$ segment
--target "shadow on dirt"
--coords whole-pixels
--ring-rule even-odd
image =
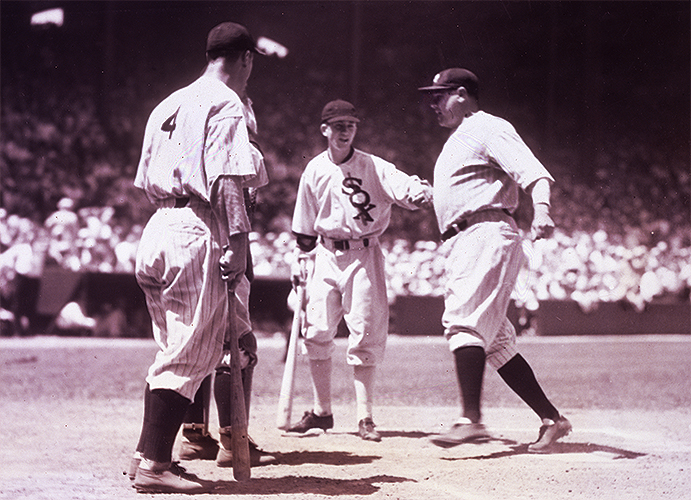
[[[323,496],[347,495],[351,497],[355,495],[372,495],[380,490],[379,483],[393,483],[412,482],[412,479],[386,475],[379,475],[370,477],[357,479],[339,479],[309,476],[291,476],[272,478],[257,478],[242,482],[228,481],[218,481],[213,483],[215,489],[209,494],[224,495],[250,495],[255,498],[264,495],[287,494],[313,494]]]
[[[430,433],[419,431],[380,431],[380,435],[384,438],[393,438],[398,437],[405,438],[418,439],[426,437],[430,435]],[[353,431],[352,435],[356,436],[359,434]]]
[[[496,459],[520,455],[545,455],[568,454],[592,454],[596,453],[608,455],[614,460],[625,459],[635,459],[646,455],[647,454],[617,448],[609,446],[599,445],[591,443],[563,443],[559,442],[552,445],[548,452],[538,453],[533,453],[528,451],[528,444],[523,444],[510,446],[511,450],[500,451],[482,455],[458,457],[446,457],[441,459],[451,461]]]
[[[312,464],[333,465],[339,466],[368,464],[380,459],[380,456],[368,455],[355,455],[348,452],[330,451],[295,451],[297,452],[279,453],[274,453],[278,464],[295,466],[296,465]]]

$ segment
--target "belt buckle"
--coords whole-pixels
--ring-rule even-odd
[[[451,223],[449,227],[442,236],[444,241],[445,241],[455,236],[464,231],[468,227],[468,223],[467,219],[463,219],[463,220],[456,222]]]
[[[181,197],[175,199],[174,207],[177,208],[182,208],[186,207],[190,200],[190,198],[188,197]]]

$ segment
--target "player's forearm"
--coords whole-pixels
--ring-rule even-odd
[[[217,178],[212,187],[210,200],[212,209],[218,221],[221,240],[223,245],[236,235],[244,234],[245,236],[250,232],[251,228],[250,222],[245,207],[244,197],[242,187],[239,179],[231,176],[222,176]]]

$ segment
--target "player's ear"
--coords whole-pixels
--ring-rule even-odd
[[[326,138],[327,134],[328,124],[324,123],[322,125],[321,123],[320,130],[321,132]]]
[[[254,55],[252,51],[248,50],[242,55],[243,65],[248,66],[253,60]]]

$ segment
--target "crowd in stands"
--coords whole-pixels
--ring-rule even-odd
[[[688,299],[691,286],[691,228],[688,223],[670,221],[666,218],[610,232],[603,227],[594,231],[560,226],[552,238],[535,242],[525,241],[526,266],[514,293],[515,303],[535,311],[543,300],[574,300],[587,312],[599,302],[626,301],[640,311],[655,298]],[[135,223],[126,229],[113,223],[113,209],[109,207],[89,207],[72,211],[73,200],[65,198],[60,201],[59,208],[41,224],[0,210],[0,241],[4,250],[0,258],[0,287],[9,292],[14,272],[38,277],[45,265],[53,265],[76,271],[106,273],[133,273],[136,249],[143,226]],[[415,242],[390,235],[382,243],[385,250],[390,300],[406,295],[443,296],[444,246],[435,241],[421,240]],[[250,238],[256,277],[288,279],[293,256],[294,240],[290,233],[253,233]],[[569,200],[572,215],[583,205],[577,200]]]
[[[134,257],[142,229],[153,208],[132,185],[143,124],[133,117],[147,115],[131,112],[142,100],[122,89],[120,112],[110,116],[109,126],[99,119],[94,93],[82,88],[62,89],[58,95],[34,86],[33,98],[21,90],[32,85],[23,80],[14,84],[3,82],[0,170],[2,197],[0,205],[0,287],[3,296],[11,294],[15,274],[39,276],[45,266],[58,266],[75,271],[106,273],[133,273]],[[548,164],[558,181],[553,190],[552,211],[558,229],[553,238],[524,245],[528,263],[513,296],[517,303],[534,311],[544,299],[575,300],[587,311],[600,301],[626,301],[641,311],[653,298],[666,297],[688,301],[691,284],[691,192],[688,151],[680,153],[628,138],[610,142],[607,154],[597,158],[589,176],[579,177],[578,160],[572,159],[557,165]],[[295,127],[293,122],[290,130],[284,126],[265,149],[272,182],[260,190],[252,243],[255,275],[288,278],[294,242],[289,232],[293,203],[304,156],[316,152],[318,135],[304,132],[311,124]],[[384,239],[391,301],[402,295],[442,295],[444,248],[434,238],[434,214],[401,212],[397,212]],[[292,122],[278,119],[278,111],[298,116],[301,112],[284,105],[264,114],[259,106],[260,132],[272,138],[272,124]],[[366,131],[371,144],[397,151],[391,129],[371,127]],[[311,142],[287,155],[281,148],[301,142],[285,136],[291,131],[311,137]],[[421,153],[427,161],[430,151]]]

